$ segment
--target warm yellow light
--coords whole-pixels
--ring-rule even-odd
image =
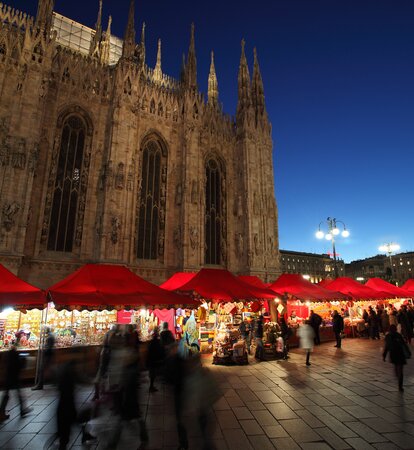
[[[328,233],[325,235],[325,239],[328,240],[332,240],[333,237],[332,234]]]
[[[345,238],[349,237],[350,234],[348,230],[345,229],[341,234],[343,235],[341,236]]]
[[[316,237],[319,239],[323,239],[325,235],[323,231],[320,230],[316,232]]]
[[[306,275],[302,275],[304,279],[309,280],[310,279],[310,275],[304,274]]]
[[[338,228],[334,228],[333,230],[332,228],[332,234],[335,235],[335,236],[340,234],[340,230]]]

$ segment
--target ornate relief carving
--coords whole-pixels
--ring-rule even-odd
[[[21,207],[19,203],[15,202],[10,202],[12,203],[6,203],[3,205],[2,212],[2,225],[4,229],[8,232],[10,232],[15,224],[15,217],[19,211]]]
[[[260,201],[257,192],[255,191],[253,195],[253,212],[255,215],[259,215],[260,213]]]
[[[238,195],[234,202],[234,208],[233,212],[236,217],[242,217],[243,215],[242,195]]]
[[[30,172],[35,173],[37,168],[40,152],[40,144],[38,143],[34,143],[32,151],[30,153],[28,164],[28,168]]]
[[[135,162],[133,159],[133,161],[129,166],[129,168],[127,178],[126,187],[127,191],[133,191],[134,187],[135,171]]]
[[[159,232],[158,241],[158,254],[159,256],[163,256],[164,252],[164,243],[165,237],[164,230],[160,230]]]
[[[253,240],[254,242],[254,254],[257,256],[259,256],[260,252],[260,244],[259,237],[257,233],[255,233],[254,236]]]
[[[11,151],[11,137],[6,135],[0,145],[0,166],[6,166],[9,164]]]

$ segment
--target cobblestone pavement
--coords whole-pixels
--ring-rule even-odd
[[[405,393],[398,392],[392,364],[381,359],[382,341],[371,341],[364,339],[345,339],[342,349],[335,349],[332,343],[326,343],[316,349],[311,358],[312,367],[306,367],[304,355],[300,350],[294,350],[289,361],[265,362],[257,363],[252,360],[248,366],[237,367],[209,366],[223,390],[223,396],[214,406],[212,425],[214,442],[218,450],[277,449],[285,450],[364,449],[392,450],[397,449],[414,449],[414,362],[410,360],[405,368]],[[0,449],[42,450],[46,442],[52,438],[55,428],[56,394],[51,386],[42,391],[24,390],[33,411],[21,420],[13,393],[10,402],[10,419],[0,425]],[[174,449],[178,447],[171,395],[166,387],[161,385],[158,393],[147,394],[148,386],[144,384],[142,400],[150,436],[150,449]],[[113,420],[109,413],[92,421],[93,431],[99,438],[98,444],[89,448],[104,449]],[[119,449],[136,449],[139,445],[137,424],[130,424],[123,432]],[[193,417],[189,416],[190,449],[202,449],[199,430]],[[71,449],[81,449],[80,429],[76,429],[72,434]],[[79,391],[79,403],[88,402],[92,395],[90,386]]]

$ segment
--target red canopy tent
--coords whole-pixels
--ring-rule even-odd
[[[180,290],[178,289],[185,284],[193,278],[196,274],[197,273],[187,272],[177,272],[162,284],[161,283],[160,288],[170,291]]]
[[[207,269],[203,268],[188,282],[178,289],[182,292],[195,292],[205,299],[217,302],[222,301],[251,300],[275,298],[275,293],[271,290],[267,288],[262,288],[248,284],[241,280],[230,272],[223,269]]]
[[[47,302],[45,294],[42,290],[22,280],[0,264],[0,310],[6,307],[17,307],[23,309],[43,309]]]
[[[406,290],[411,292],[411,296],[414,292],[414,279],[408,279],[402,287],[402,289]]]
[[[325,289],[338,291],[344,294],[348,295],[354,299],[366,300],[371,299],[382,299],[390,297],[388,294],[375,290],[356,281],[351,278],[347,277],[341,277],[334,280],[327,285]]]
[[[334,282],[334,280],[330,278],[327,278],[322,280],[316,285],[326,288],[333,280]]]
[[[250,275],[239,275],[238,278],[244,282],[253,286],[265,289],[269,289],[268,287],[259,277]]]
[[[398,287],[382,279],[378,278],[370,278],[364,285],[367,286],[375,290],[383,292],[389,294],[390,297],[407,298],[411,298],[414,294],[414,292],[410,292],[407,290]]]
[[[121,306],[126,307],[143,306],[154,307],[185,306],[197,307],[200,303],[188,297],[164,290],[132,273],[129,269],[123,266],[96,264],[87,264],[61,281],[49,288],[47,292],[57,309],[68,306],[94,307],[101,306]]]
[[[349,297],[339,292],[333,292],[322,287],[314,284],[304,279],[302,275],[298,274],[288,274],[284,273],[274,283],[269,286],[269,288],[281,295],[289,294],[301,300],[318,300],[323,301],[347,299]]]

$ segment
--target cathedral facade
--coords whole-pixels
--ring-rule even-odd
[[[162,72],[160,41],[155,68],[146,65],[145,25],[138,44],[135,37],[134,0],[130,4],[128,23],[122,41],[111,34],[111,18],[103,31],[101,0],[95,29],[88,28],[54,12],[54,0],[39,0],[37,14],[35,18],[0,3],[0,262],[24,279],[41,287],[47,287],[86,263],[97,262],[124,264],[146,279],[159,283],[176,271],[195,271],[203,267],[224,267],[237,274],[253,274],[271,282],[279,272],[278,226],[273,174],[271,128],[265,108],[263,84],[255,51],[253,73],[250,77],[243,41],[238,78],[238,105],[235,119],[225,115],[221,109],[213,53],[208,81],[207,99],[198,90],[194,29],[192,25],[188,54],[184,60],[180,79],[173,79]]]

